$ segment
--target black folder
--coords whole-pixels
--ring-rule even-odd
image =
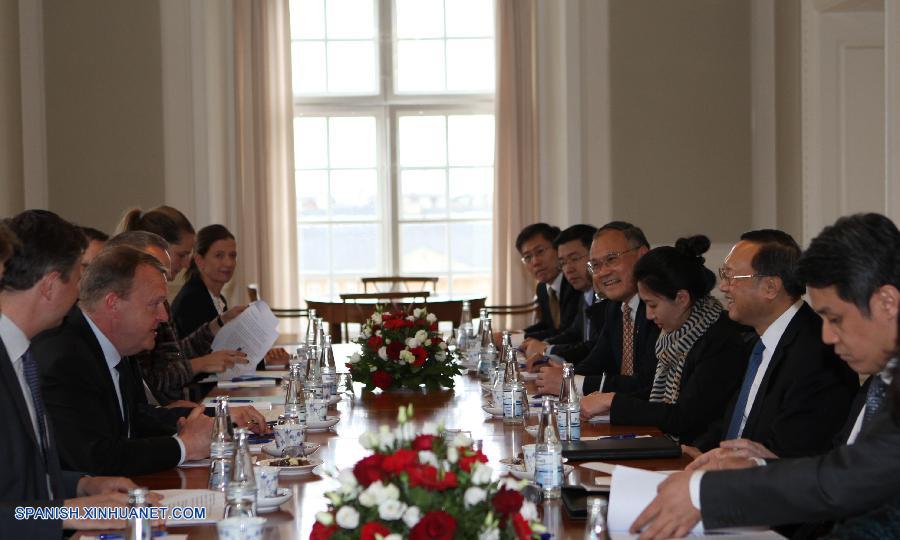
[[[562,455],[568,459],[579,460],[616,460],[662,458],[676,458],[681,456],[681,449],[679,444],[666,437],[655,437],[630,438],[622,439],[610,438],[586,441],[562,441]]]

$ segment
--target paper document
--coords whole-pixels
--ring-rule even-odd
[[[257,380],[249,380],[243,381],[241,380],[233,381],[224,380],[217,383],[217,387],[225,389],[230,388],[244,388],[265,387],[276,386],[276,379],[259,379]]]
[[[588,462],[579,464],[580,467],[596,471],[607,474],[612,475],[617,466],[616,465],[604,462]]]
[[[612,473],[608,514],[608,523],[611,531],[628,531],[631,525],[642,511],[647,507],[657,494],[657,487],[668,475],[650,471],[623,466],[616,466]],[[691,532],[696,533],[703,533],[702,523],[698,523]]]
[[[278,337],[278,320],[272,313],[268,305],[263,300],[252,303],[239,315],[219,330],[214,339],[212,345],[212,351],[227,350],[240,350],[246,354],[250,363],[237,365],[219,375],[218,380],[229,380],[237,376],[255,373],[257,364],[273,346]]]
[[[600,415],[594,416],[587,420],[588,424],[610,423],[610,415]]]
[[[171,527],[196,525],[206,523],[214,523],[220,521],[224,515],[225,500],[223,492],[200,489],[173,489],[171,490],[152,490],[156,493],[162,494],[165,498],[158,504],[171,509],[177,507],[201,507],[206,508],[206,515],[204,519],[184,520],[177,520],[167,519],[166,526]]]

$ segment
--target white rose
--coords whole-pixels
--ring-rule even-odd
[[[529,482],[526,480],[517,480],[511,477],[506,477],[499,480],[498,485],[498,489],[505,487],[510,490],[520,491],[524,485]]]
[[[335,507],[340,506],[343,500],[341,494],[337,492],[326,492],[326,496],[329,500],[331,505]]]
[[[480,531],[478,538],[478,540],[499,540],[500,536],[499,529],[495,527],[491,527],[486,530]]]
[[[385,449],[389,448],[393,446],[395,441],[395,436],[387,426],[381,426],[379,433],[379,447]]]
[[[402,518],[407,527],[412,528],[418,523],[421,518],[421,512],[419,508],[415,506],[409,506],[403,514]]]
[[[472,483],[476,485],[484,485],[490,483],[493,472],[491,467],[482,463],[476,462],[477,466],[476,466],[472,475]]]
[[[381,519],[392,521],[399,519],[403,516],[406,506],[405,504],[395,499],[390,499],[382,502],[378,507],[378,512]]]
[[[383,538],[383,540],[403,540],[403,538],[400,534],[394,533]]]
[[[427,317],[426,315],[426,320],[430,323],[434,324],[437,320],[437,319],[436,315],[432,313],[428,313]]]
[[[329,512],[317,512],[315,516],[317,521],[326,527],[331,525],[334,520],[334,516]]]
[[[459,456],[457,448],[454,446],[450,446],[452,447],[447,448],[447,459],[451,464],[457,462]]]
[[[407,349],[400,352],[399,357],[402,362],[411,363],[415,360],[415,355]]]
[[[435,354],[435,359],[440,362],[442,362],[446,360],[447,359],[447,355],[444,351],[440,351],[436,353]]]
[[[414,322],[416,318],[416,317],[413,316],[412,315],[408,316],[405,319],[410,322]]]
[[[336,519],[337,523],[341,528],[348,529],[354,529],[358,527],[359,523],[359,513],[353,507],[348,505],[349,506],[344,506],[339,509],[336,514]]]
[[[354,490],[358,485],[357,481],[352,469],[344,469],[339,473],[338,480],[340,481],[342,490],[346,492]],[[362,436],[365,437],[366,433]]]
[[[379,440],[377,433],[368,431],[363,433],[360,437],[360,443],[365,449],[370,450],[375,448],[378,446]]]
[[[369,485],[359,496],[359,503],[366,507],[375,507],[381,499],[381,495],[383,490],[383,484],[379,480]]]
[[[465,491],[464,496],[464,503],[467,508],[478,504],[486,499],[486,492],[484,489],[477,487],[470,487]]]
[[[524,501],[522,506],[519,512],[526,521],[536,521],[538,518],[536,507],[534,503],[530,501]]]
[[[358,352],[354,352],[349,359],[349,363],[353,364],[357,363],[361,360],[361,356]]]
[[[422,427],[421,433],[428,435],[438,435],[438,424],[434,423],[435,422],[426,421]]]
[[[423,343],[424,346],[427,347],[431,346],[432,344],[432,340],[430,339],[426,339]]]
[[[416,318],[420,318],[423,312],[423,309],[419,308],[415,308],[413,311],[413,316]]]
[[[402,441],[409,441],[415,438],[416,432],[415,426],[411,423],[405,423],[400,425],[394,429],[394,434],[396,439]]]
[[[361,337],[364,339],[369,339],[367,338],[371,337],[371,332],[370,328],[366,327],[361,333]]]
[[[446,350],[447,348],[447,346],[445,342],[440,342],[438,346],[441,350]]]
[[[415,335],[415,339],[419,342],[421,343],[425,343],[429,340],[428,334],[425,330],[418,330]]]
[[[418,453],[419,462],[423,464],[431,465],[438,468],[439,462],[437,457],[432,451],[423,450]]]
[[[382,315],[379,313],[374,313],[371,319],[374,324],[381,324],[382,322]]]
[[[383,487],[381,491],[381,498],[387,500],[398,500],[400,495],[399,489],[393,484],[389,484]]]
[[[383,346],[379,348],[377,353],[379,357],[383,360],[387,360],[387,353],[386,348],[387,347]]]
[[[459,432],[452,441],[451,445],[455,447],[468,447],[472,445],[472,440],[468,437]]]
[[[380,330],[379,330],[375,332],[375,335],[379,337],[383,336],[382,335],[382,331]]]

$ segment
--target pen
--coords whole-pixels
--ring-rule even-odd
[[[119,533],[105,533],[97,535],[98,540],[124,540],[124,535]],[[157,530],[152,532],[152,537],[157,538],[167,536],[167,531]]]
[[[253,403],[253,400],[249,399],[229,399],[230,404],[231,403]]]
[[[637,438],[639,436],[634,433],[629,433],[625,434],[611,435],[606,436],[602,436],[602,438],[609,439],[620,440]]]

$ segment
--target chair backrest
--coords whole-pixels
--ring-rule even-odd
[[[370,285],[375,293],[382,292],[411,292],[428,290],[429,285],[432,293],[436,292],[438,277],[418,276],[384,276],[380,277],[371,277],[361,278],[364,288],[364,293],[369,293]]]
[[[411,291],[409,292],[386,292],[364,293],[346,293],[340,294],[343,305],[342,338],[344,342],[349,342],[349,323],[363,323],[371,316],[375,306],[388,304],[392,306],[391,310],[406,309],[415,304],[415,299],[421,299],[421,303],[427,307],[427,299],[431,295],[431,291]]]

